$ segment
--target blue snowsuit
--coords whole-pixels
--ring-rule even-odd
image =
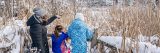
[[[60,33],[60,37],[56,38],[54,34],[53,33],[51,37],[52,39],[52,49],[53,53],[62,53],[61,49],[61,45],[64,40],[69,36],[63,32],[62,33],[61,35]]]
[[[92,38],[93,32],[90,30],[89,29],[85,23],[79,18],[78,18],[74,20],[69,27],[68,30],[67,35],[68,33],[69,38],[71,38],[71,44],[72,48],[71,52],[74,53],[87,53],[87,40]]]

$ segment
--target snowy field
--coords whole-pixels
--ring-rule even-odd
[[[157,36],[153,36],[150,38],[151,42],[149,42],[146,40],[150,37],[141,36],[140,34],[139,39],[138,41],[135,41],[130,38],[127,37],[125,40],[126,41],[125,44],[125,51],[128,52],[129,52],[129,48],[133,48],[131,49],[133,52],[134,53],[138,53],[136,52],[141,53],[160,53],[160,47],[158,47],[153,43],[156,43],[157,42],[159,38]],[[122,45],[122,37],[120,36],[102,36],[98,39],[102,41],[103,41],[107,44],[111,45],[119,49],[123,48],[122,47],[121,43]],[[136,47],[138,46],[138,51]],[[134,42],[131,42],[131,40],[132,40]]]
[[[4,25],[2,29],[1,27],[0,33],[1,31],[0,36],[0,48],[7,48],[9,47],[10,49],[9,51],[13,53],[17,53],[20,52],[21,45],[24,41],[22,40],[24,40],[24,36],[19,33],[20,31],[21,30],[25,32],[26,30],[26,28],[24,24],[25,24],[25,20],[16,20],[12,19],[15,21],[11,22],[8,22],[7,26],[6,24],[4,28]],[[133,53],[137,53],[137,50],[138,52],[139,53],[160,53],[160,47],[156,46],[155,44],[158,42],[159,38],[157,35],[154,35],[150,37],[151,38],[141,35],[139,35],[138,38],[138,40],[135,40],[128,37],[124,40],[126,41],[125,46],[126,47],[125,50],[127,52],[129,52],[129,48],[133,47],[132,48],[131,50],[133,51]],[[107,44],[111,45],[119,49],[123,48],[122,47],[122,39],[124,39],[120,36],[102,36],[97,38],[99,39],[97,40],[100,40],[106,43]],[[88,53],[94,53],[98,53],[98,50],[96,49],[92,49],[90,50],[90,43],[91,45],[90,41],[88,44]],[[105,49],[106,53],[109,53],[110,49]],[[1,49],[0,49],[0,51],[4,51]],[[137,49],[136,47],[138,46],[138,50]],[[104,47],[107,48],[109,47]],[[151,41],[148,41],[149,40]],[[90,52],[89,51],[90,51],[92,51]]]
[[[25,20],[20,20],[12,19],[9,21],[14,21],[12,22],[7,22],[7,24],[6,25],[2,25],[0,32],[1,32],[0,35],[0,51],[1,51],[0,53],[4,52],[6,50],[4,49],[9,49],[9,52],[14,53],[19,53],[21,49],[19,48],[23,48],[24,50],[26,49],[22,47],[23,42],[24,44],[25,36],[19,33],[22,32],[26,33],[27,29],[26,31],[27,27],[25,25]],[[154,35],[149,38],[149,37],[141,35],[138,35],[138,40],[132,39],[130,37],[126,37],[125,42],[125,51],[128,52],[129,52],[130,47],[131,48],[133,49],[131,49],[133,53],[138,53],[136,52],[141,53],[160,53],[160,47],[156,46],[156,43],[157,45],[159,39],[158,35]],[[103,42],[105,42],[105,44],[108,44],[113,46],[117,48],[118,49],[121,49],[122,47],[122,38],[123,40],[122,36],[101,36],[97,38],[99,40]],[[91,49],[90,46],[91,48],[90,44],[92,43],[88,42],[88,53],[99,53],[98,49],[94,48]],[[105,53],[110,53],[108,52],[112,50],[108,48],[110,47],[105,46]],[[120,52],[118,50],[116,51]]]
[[[149,25],[143,26],[145,25],[141,25],[146,29],[145,27],[150,27],[152,28],[147,28],[147,31],[150,32],[149,29],[153,29],[154,32],[155,32],[154,28],[155,29],[160,29],[158,28],[160,25],[158,26],[159,23],[157,17],[159,16],[152,16],[150,15],[155,15],[149,7],[150,10],[145,10],[149,12],[144,12],[144,14],[142,14],[137,10],[135,9],[140,9],[139,6],[136,8],[137,6],[136,5],[134,10],[129,8],[128,10],[128,12],[126,7],[126,9],[121,8],[122,6],[120,5],[124,4],[122,0],[117,3],[119,3],[118,7],[113,7],[113,9],[111,8],[113,4],[113,1],[111,0],[104,0],[102,1],[106,1],[106,3],[107,7],[103,7],[98,5],[98,7],[94,7],[88,8],[84,7],[79,9],[81,11],[86,11],[86,12],[91,15],[85,15],[91,17],[92,19],[88,18],[91,19],[87,22],[92,21],[94,22],[87,25],[91,25],[91,28],[95,28],[104,27],[100,25],[106,24],[108,26],[103,26],[110,29],[107,29],[101,28],[101,30],[100,31],[108,33],[113,31],[114,32],[111,28],[112,27],[114,28],[115,26],[110,23],[106,20],[104,19],[109,19],[116,18],[117,20],[116,21],[120,21],[122,20],[117,19],[117,18],[121,17],[128,18],[127,16],[128,15],[130,16],[129,19],[132,18],[131,16],[136,17],[134,16],[139,17],[139,20],[146,24],[146,23]],[[5,21],[5,25],[3,22],[0,22],[0,53],[21,53],[19,52],[24,53],[21,51],[28,51],[26,47],[30,47],[31,41],[27,32],[28,27],[26,27],[26,19],[20,20],[16,20],[13,16],[10,20],[9,18],[8,21]],[[116,53],[120,53],[124,46],[125,44],[125,48],[124,51],[128,53],[131,51],[134,53],[160,53],[160,48],[159,44],[160,40],[159,34],[158,36],[159,31],[156,31],[157,32],[155,35],[147,36],[141,35],[143,34],[138,35],[137,39],[133,39],[133,37],[127,37],[126,36],[125,41],[124,45],[123,42],[124,38],[120,35],[114,36],[109,36],[103,35],[98,37],[97,40],[103,42],[116,48],[118,49],[114,52]],[[61,10],[60,11],[65,11],[63,12],[69,11],[65,9],[66,6],[74,14],[73,7],[72,5],[68,0],[59,0],[55,2],[59,2],[60,4],[57,8]],[[88,42],[88,52],[86,53],[100,53],[99,49],[106,51],[103,53],[108,53],[113,50],[110,47],[104,46],[103,45],[104,49],[98,48],[96,47],[97,45],[93,48],[91,48],[91,42]],[[30,2],[29,5],[26,1],[28,0],[24,0],[21,2],[25,3],[21,6],[25,5],[29,11],[32,11],[34,7]],[[53,0],[43,0],[46,5],[42,6],[47,8],[45,9],[49,9],[51,10],[49,11],[54,10],[50,8],[52,5],[47,5]],[[117,10],[118,12],[118,8],[121,9],[119,12],[124,12],[127,11],[126,13],[121,14],[122,13],[114,12],[114,10]],[[142,20],[141,21],[141,17],[147,17],[147,22],[146,20]],[[5,5],[5,2],[0,0],[1,1],[0,5]],[[36,3],[41,2],[41,0],[34,0]],[[154,18],[156,22],[150,22],[154,20],[148,18]],[[0,21],[3,21],[3,19],[4,18],[0,17]],[[132,2],[128,5],[133,5],[135,4]],[[147,6],[146,6],[141,9],[146,9]],[[113,21],[112,20],[113,24],[115,24],[116,25],[115,21]],[[133,21],[134,24],[139,21]],[[148,0],[144,0],[146,1],[143,3],[147,3]],[[85,5],[83,2],[82,4],[78,4],[81,5]],[[138,14],[137,13],[138,13],[143,16],[136,15]],[[118,22],[117,26],[118,25],[122,23]],[[128,25],[126,26],[120,26],[123,27],[128,27]],[[70,44],[67,44],[67,45],[71,47]],[[70,6],[73,8],[70,9],[69,5]],[[64,7],[65,10],[63,10],[62,6],[63,7]],[[132,28],[136,28],[134,25]],[[159,10],[155,13],[160,12]],[[50,52],[52,52],[51,49],[50,47]],[[92,2],[95,4],[97,2]],[[52,14],[51,12],[47,14]],[[158,23],[157,25],[153,23]],[[153,24],[154,26],[149,26]],[[67,14],[71,14],[72,13],[67,13]],[[80,3],[82,2],[78,2],[76,3]],[[142,19],[146,19],[146,18],[142,18]],[[133,0],[129,0],[132,1],[134,1]],[[138,31],[138,29],[135,30]],[[106,32],[105,30],[106,30],[108,31]],[[155,14],[158,15],[160,14]],[[65,24],[67,25],[66,22]],[[95,0],[97,1],[99,0]],[[88,6],[87,4],[86,6]],[[49,7],[47,6],[51,6]],[[130,7],[132,6],[128,6]],[[59,13],[61,12],[57,12]],[[126,15],[124,14],[128,14]],[[149,19],[149,23],[148,21]],[[132,26],[132,24],[130,25]],[[120,27],[119,25],[118,27]],[[131,36],[133,36],[132,34]],[[74,7],[75,8],[75,5]],[[101,8],[98,8],[99,7]],[[77,9],[74,9],[75,10]],[[131,12],[133,13],[130,13]],[[67,18],[68,20],[68,17]],[[127,22],[126,23],[127,25]],[[50,41],[51,43],[51,40]]]

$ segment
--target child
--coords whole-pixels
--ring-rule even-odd
[[[71,52],[74,53],[87,53],[87,41],[91,39],[93,35],[93,31],[89,28],[85,22],[85,19],[83,14],[81,13],[76,13],[75,19],[73,20],[68,29],[67,33],[69,37],[69,39],[70,37],[72,41],[71,42],[72,49]]]
[[[54,35],[53,33],[51,37],[52,39],[52,49],[53,53],[66,53],[67,49],[67,47],[65,43],[65,39],[69,38],[68,37],[68,35],[62,31],[63,29],[64,28],[60,25],[57,25],[55,28]],[[67,53],[68,53],[68,52],[67,51]]]

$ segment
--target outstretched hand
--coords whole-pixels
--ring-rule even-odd
[[[59,20],[61,17],[62,16],[56,15],[56,16]]]

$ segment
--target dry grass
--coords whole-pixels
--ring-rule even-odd
[[[132,6],[120,8],[115,8],[112,10],[111,10],[110,14],[112,17],[111,21],[110,19],[109,21],[112,28],[113,28],[112,31],[117,32],[122,31],[120,30],[125,31],[126,35],[127,36],[132,37],[132,36],[136,37],[134,36],[141,34],[148,36],[151,36],[156,34],[160,35],[159,32],[160,34],[160,24],[159,24],[160,22],[159,11],[160,13],[159,9],[154,8],[154,10],[152,6],[149,5],[145,7],[133,6],[132,8]]]
[[[87,8],[83,10],[82,11],[83,7],[80,9],[78,9],[78,6],[80,5],[75,5],[74,1],[69,1],[67,2],[71,4],[70,5],[64,6],[64,2],[61,0],[48,0],[51,2],[47,3],[40,1],[40,3],[33,3],[36,1],[26,0],[17,0],[18,6],[20,10],[18,12],[18,18],[22,19],[25,18],[27,20],[32,14],[32,9],[35,7],[40,7],[45,8],[48,12],[48,16],[50,17],[57,14],[62,16],[62,19],[54,21],[54,23],[49,26],[49,31],[53,31],[54,25],[60,24],[67,28],[67,27],[74,18],[74,16],[75,12],[80,11],[85,14],[86,18],[87,18],[86,21],[90,26],[95,26],[99,27],[98,28],[99,35],[117,35],[117,33],[123,33],[123,30],[126,34],[124,35],[135,38],[137,35],[142,34],[148,36],[154,35],[155,34],[159,34],[160,36],[160,23],[159,25],[160,21],[159,22],[160,18],[159,13],[160,12],[158,8],[153,8],[154,6],[153,7],[152,3],[147,4],[146,7],[143,7],[137,4],[137,5],[125,7],[120,7],[120,8],[115,6],[111,7],[107,7],[108,9],[103,8],[101,7],[97,9],[91,8]],[[93,13],[95,10],[99,12],[100,13]],[[109,12],[109,15],[106,13]],[[109,19],[107,18],[104,17],[109,17]],[[98,24],[100,26],[97,26]],[[95,14],[97,15],[92,15]],[[11,2],[10,0],[9,2]]]
[[[156,35],[154,34],[160,35],[160,16],[159,16],[160,14],[159,13],[160,11],[158,7],[153,8],[155,7],[151,4],[147,4],[145,7],[139,6],[141,5],[130,6],[119,8],[115,7],[114,6],[110,12],[110,14],[112,18],[113,19],[109,20],[109,24],[111,28],[111,31],[114,31],[109,35],[113,35],[113,33],[117,33],[115,35],[120,32],[123,38],[122,43],[122,49],[121,53],[124,53],[125,45],[125,44],[126,40],[125,42],[126,37],[129,37],[134,39],[137,40],[136,42],[137,42],[135,45],[138,45],[138,40],[138,35],[142,34],[142,35],[150,37],[151,36]],[[138,46],[137,46],[134,47],[137,48],[137,53],[139,48]],[[155,44],[158,46],[160,46],[159,44]],[[149,42],[151,41],[149,40],[148,40]],[[132,49],[131,47],[130,49]]]
[[[80,5],[75,5],[74,1],[67,1],[71,4],[66,6],[65,7],[63,0],[48,0],[52,2],[46,3],[41,1],[40,3],[35,3],[35,1],[29,0],[17,0],[18,6],[18,19],[26,19],[26,20],[33,14],[32,11],[34,7],[41,7],[47,10],[48,12],[48,16],[50,17],[57,14],[62,16],[62,19],[58,19],[54,21],[55,22],[51,24],[48,29],[49,33],[52,33],[55,25],[60,24],[67,28],[70,23],[74,18],[74,16],[77,11],[81,11],[85,15],[86,19],[86,22],[89,26],[94,27],[96,26],[98,35],[116,35],[120,33],[123,33],[119,35],[122,35],[125,41],[125,36],[126,37],[130,37],[138,40],[138,35],[141,34],[147,36],[151,36],[156,34],[160,35],[160,11],[158,7],[154,8],[153,4],[151,3],[149,3],[144,7],[140,5],[136,4],[132,6],[119,7],[115,6],[109,7],[104,8],[102,7],[95,9],[97,8],[89,8],[87,7],[83,10],[82,11],[83,7],[80,9],[78,9],[78,6]],[[5,7],[9,9],[6,9],[2,12],[3,16],[7,17],[11,17],[12,16],[8,14],[12,12],[10,5],[8,5]],[[0,22],[0,26],[3,25],[8,24],[6,23],[8,19],[9,18],[5,18],[2,20],[6,20],[4,22]],[[124,41],[123,41],[124,44],[126,42]],[[125,46],[122,48],[125,49]],[[158,44],[159,45],[160,47],[160,44]],[[137,0],[139,1],[141,0]],[[10,0],[9,2],[11,2]],[[123,43],[122,45],[124,45]],[[98,13],[95,13],[96,12]],[[93,15],[94,14],[96,15]]]

